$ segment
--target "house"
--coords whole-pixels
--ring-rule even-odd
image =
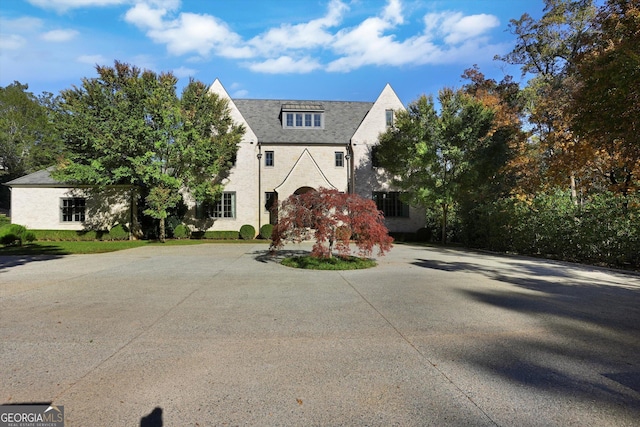
[[[272,208],[279,200],[314,189],[329,188],[344,192],[351,192],[374,199],[379,209],[383,211],[388,229],[397,232],[414,232],[424,225],[424,211],[407,205],[400,200],[400,193],[390,186],[388,175],[375,165],[374,148],[378,143],[378,136],[393,124],[394,112],[405,108],[388,83],[374,102],[357,102],[345,101],[232,99],[217,79],[209,91],[227,100],[232,118],[247,129],[238,149],[234,167],[224,181],[224,193],[217,203],[200,205],[186,195],[185,201],[189,209],[188,218],[193,218],[192,225],[209,230],[239,230],[242,225],[251,224],[258,230],[262,225],[275,222],[277,214]],[[134,189],[119,188],[112,194],[110,203],[93,202],[82,189],[70,188],[54,180],[47,169],[6,183],[12,188],[12,221],[34,229],[80,229],[117,222],[129,224],[135,216]]]

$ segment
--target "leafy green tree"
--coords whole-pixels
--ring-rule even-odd
[[[44,93],[38,97],[28,91],[28,85],[15,82],[0,89],[0,182],[4,182],[54,164],[63,151],[63,147],[54,130],[52,116],[53,110],[49,108],[54,100],[51,93]],[[8,205],[7,197],[0,197],[0,205]],[[6,188],[2,187],[0,191],[4,192]]]
[[[181,99],[176,94],[176,78],[170,73],[158,74],[116,61],[114,67],[97,66],[98,78],[84,79],[82,86],[62,91],[59,123],[62,135],[70,150],[70,155],[57,171],[57,177],[66,181],[103,188],[112,185],[131,185],[139,187],[146,196],[144,213],[160,221],[160,240],[164,240],[164,223],[169,211],[182,200],[181,191],[188,191],[199,201],[212,200],[219,196],[222,190],[221,182],[230,167],[245,129],[234,124],[230,116],[226,101],[208,92],[204,84],[193,80],[184,88]]]
[[[440,114],[436,110],[432,98],[423,96],[409,105],[407,110],[397,113],[395,126],[381,135],[377,153],[379,164],[392,175],[395,184],[409,193],[414,202],[428,207],[437,206],[441,213],[442,242],[446,244],[447,226],[451,211],[455,209],[465,192],[474,181],[472,176],[477,171],[475,167],[477,154],[486,147],[494,116],[493,110],[485,106],[479,101],[459,90],[444,89],[439,92]]]

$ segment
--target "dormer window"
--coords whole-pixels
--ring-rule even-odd
[[[283,128],[288,129],[324,129],[324,107],[320,104],[298,103],[292,103],[288,104],[282,104],[281,117]]]

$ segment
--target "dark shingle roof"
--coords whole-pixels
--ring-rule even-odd
[[[8,186],[18,186],[22,185],[26,186],[39,185],[61,185],[60,181],[56,180],[50,175],[54,168],[50,166],[49,168],[38,171],[15,179],[4,184]]]
[[[314,144],[347,144],[374,103],[367,102],[321,101],[276,100],[234,99],[233,101],[261,143],[291,143]],[[283,129],[281,119],[282,108],[289,109],[296,105],[320,107],[324,109],[324,129]]]

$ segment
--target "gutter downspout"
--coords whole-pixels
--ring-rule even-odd
[[[347,153],[349,157],[348,166],[348,194],[355,194],[355,161],[353,147],[351,139],[347,147]]]
[[[260,233],[261,223],[261,217],[262,213],[261,206],[261,193],[262,195],[261,186],[261,160],[262,156],[261,149],[261,145],[259,141],[257,145],[259,152],[257,155],[258,163],[258,201],[257,206],[258,204],[258,228],[257,232]]]

